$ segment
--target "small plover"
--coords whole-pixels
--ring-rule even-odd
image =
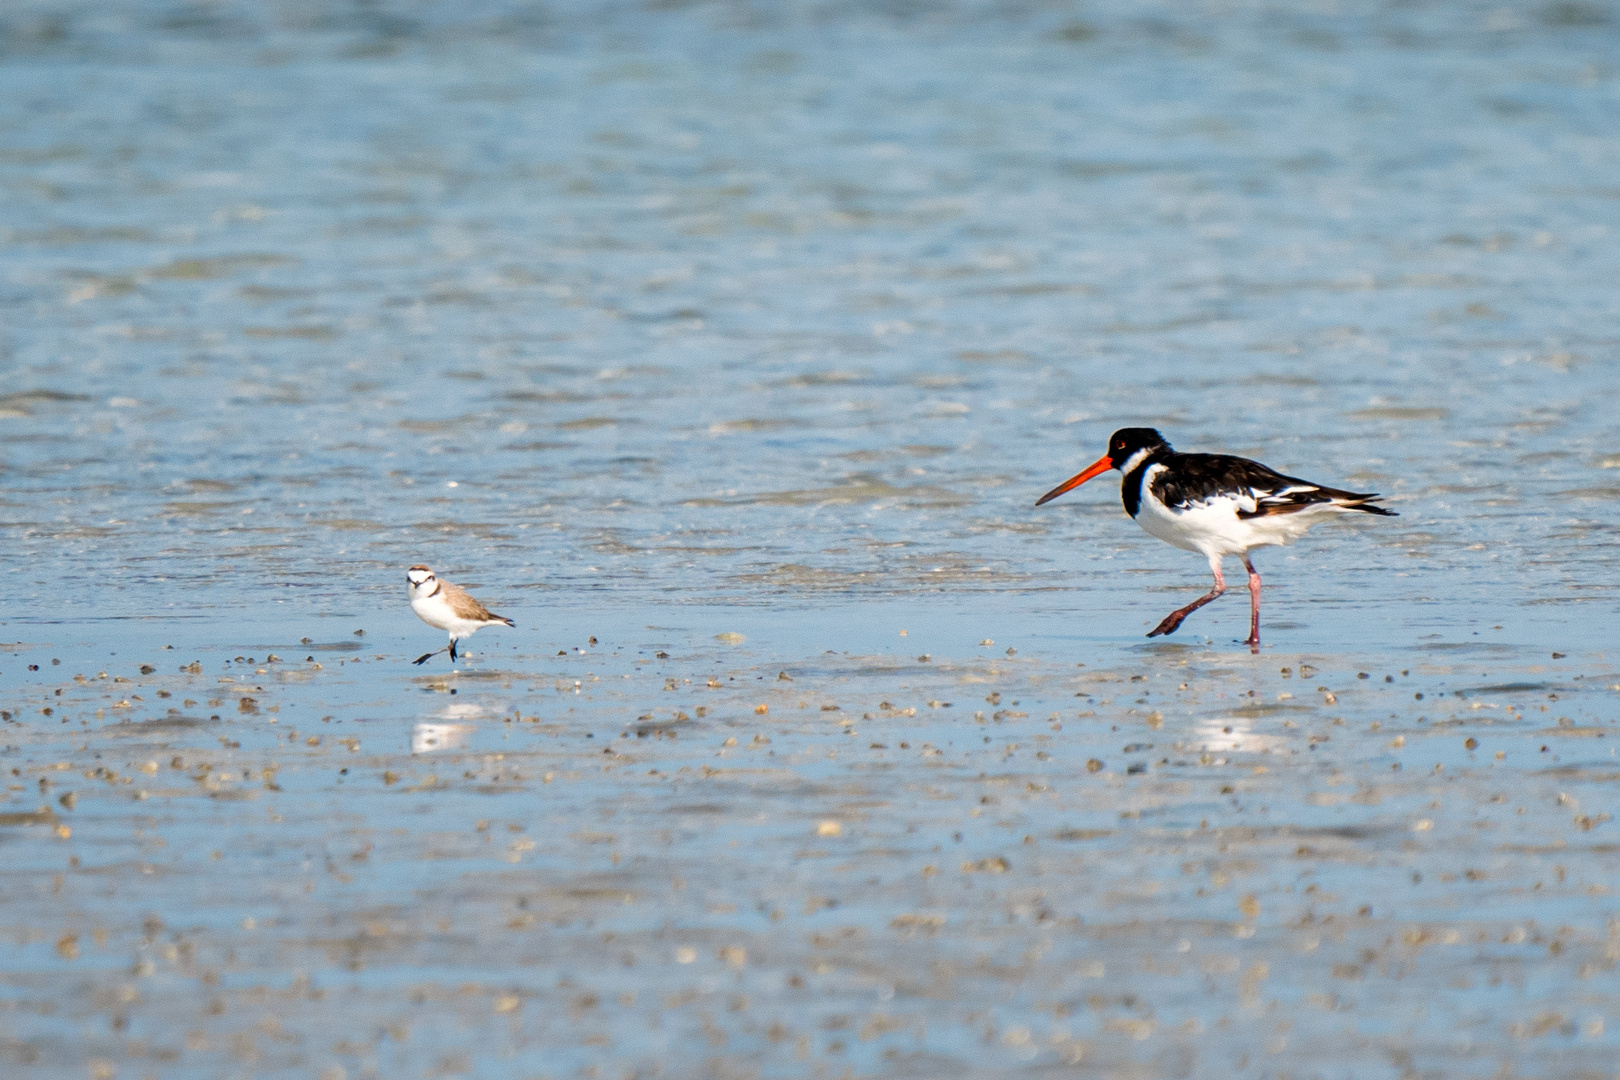
[[[408,593],[413,611],[424,623],[449,633],[448,651],[452,661],[457,660],[457,640],[469,637],[482,627],[497,624],[511,627],[515,625],[511,620],[493,613],[461,588],[439,579],[429,567],[417,564],[407,571]],[[427,653],[413,662],[419,665],[445,649]]]

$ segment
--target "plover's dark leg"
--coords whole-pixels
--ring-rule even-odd
[[[442,649],[439,649],[424,655],[412,662],[417,665],[421,665],[434,656],[446,650]]]
[[[1243,558],[1244,566],[1248,573],[1248,586],[1251,597],[1251,629],[1249,637],[1245,643],[1251,646],[1251,652],[1258,652],[1260,642],[1259,631],[1259,622],[1261,579],[1246,553]]]
[[[448,649],[451,660],[454,661],[458,659],[457,648],[457,640],[452,636]]]
[[[1215,585],[1209,593],[1190,604],[1167,615],[1156,628],[1146,636],[1153,637],[1171,634],[1178,628],[1187,616],[1222,595],[1226,589],[1218,560],[1212,560],[1211,565],[1214,575]]]

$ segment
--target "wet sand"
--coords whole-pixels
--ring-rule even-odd
[[[1620,954],[1609,793],[1618,775],[1620,676],[1577,656],[1505,665],[1472,642],[1364,676],[1341,657],[1161,643],[1099,666],[1030,658],[998,641],[926,656],[896,631],[891,650],[763,660],[745,642],[606,638],[550,656],[481,632],[490,655],[423,673],[364,639],[163,653],[148,675],[126,665],[71,675],[35,650],[12,657],[42,663],[6,724],[5,868],[7,1060],[30,1075],[241,1075],[828,1076],[1496,1074],[1607,1076],[1613,1065],[1614,968]]]

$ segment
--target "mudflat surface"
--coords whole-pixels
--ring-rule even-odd
[[[387,4],[78,5],[44,0],[0,17],[0,534],[5,540],[0,696],[0,1072],[31,1077],[1144,1077],[1612,1077],[1615,1072],[1620,701],[1615,132],[1620,13],[1602,5],[1290,6]],[[1121,425],[1157,425],[1181,449],[1239,453],[1323,483],[1382,492],[1400,517],[1324,524],[1293,548],[1262,550],[1264,649],[1251,656],[1241,591],[1201,610],[1169,640],[1141,635],[1208,587],[1204,562],[1141,534],[1104,478],[1035,511],[1034,498],[1090,462]],[[479,632],[461,662],[408,663],[444,639],[409,613],[402,571],[424,561],[518,624]]]

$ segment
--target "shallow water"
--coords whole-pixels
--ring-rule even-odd
[[[1616,246],[1620,13],[1598,5],[547,5],[71,4],[55,0],[0,14],[0,515],[7,544],[0,845],[0,1064],[45,1076],[1610,1076],[1617,1053],[1613,722],[1620,716]],[[1323,482],[1384,492],[1401,517],[1326,525],[1292,548],[1263,551],[1265,649],[1250,656],[1242,592],[1204,608],[1167,641],[1141,635],[1208,586],[1203,561],[1141,534],[1105,480],[1033,510],[1122,424],[1156,424],[1181,448],[1239,452]],[[463,664],[407,662],[443,640],[409,613],[402,570],[426,561],[518,624],[478,634]]]

